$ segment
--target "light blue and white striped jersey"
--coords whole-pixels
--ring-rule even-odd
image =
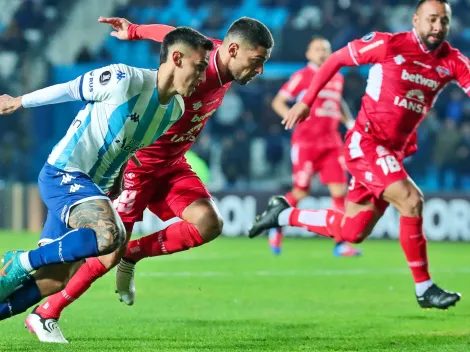
[[[79,77],[73,82],[77,88],[81,99],[88,102],[84,109],[80,110],[68,130],[66,135],[54,148],[48,158],[48,163],[62,170],[70,172],[77,171],[87,174],[106,193],[112,185],[122,166],[137,150],[152,144],[180,118],[184,111],[184,103],[180,95],[176,95],[167,106],[159,103],[158,92],[156,86],[158,71],[131,67],[123,64],[115,64],[89,72]]]

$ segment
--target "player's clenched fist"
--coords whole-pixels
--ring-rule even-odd
[[[0,115],[8,115],[14,113],[14,112],[22,107],[22,102],[21,104],[22,96],[14,98],[8,95],[1,95],[0,98]]]
[[[110,26],[115,30],[109,34],[121,40],[129,40],[128,33],[128,29],[129,27],[132,23],[127,20],[128,19],[123,18],[111,17],[112,18],[99,17],[98,22],[102,23],[106,23],[110,25]]]
[[[291,129],[296,124],[303,121],[309,116],[310,112],[310,107],[308,106],[304,103],[300,101],[293,105],[291,109],[287,112],[286,116],[282,119],[282,124],[285,125],[285,129]]]

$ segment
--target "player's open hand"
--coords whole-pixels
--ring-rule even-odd
[[[128,33],[128,29],[129,27],[132,23],[128,21],[128,20],[124,18],[112,17],[108,18],[104,17],[99,17],[98,22],[103,23],[107,23],[115,30],[110,33],[110,35],[115,37],[121,40],[129,40]]]
[[[1,95],[0,98],[0,115],[8,115],[14,113],[14,112],[22,107],[21,98],[21,96],[19,97],[14,98],[8,95]]]
[[[286,130],[293,128],[295,124],[296,124],[303,121],[309,116],[310,112],[310,107],[308,106],[304,103],[300,101],[299,101],[289,110],[284,118],[283,117],[282,124],[286,126],[285,127]]]

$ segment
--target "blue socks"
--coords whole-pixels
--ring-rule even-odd
[[[31,307],[40,302],[42,298],[38,287],[34,278],[30,276],[28,280],[18,289],[13,293],[10,296],[5,302],[0,303],[0,320],[3,320],[15,315],[22,313]]]
[[[37,269],[45,265],[62,263],[67,262],[74,262],[85,258],[98,256],[99,254],[98,246],[95,232],[93,229],[85,228],[78,228],[70,231],[60,238],[52,242],[35,249],[28,252],[29,261],[32,269]]]

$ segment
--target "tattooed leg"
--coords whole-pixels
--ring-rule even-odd
[[[126,236],[126,231],[122,222],[110,201],[103,199],[97,199],[84,202],[75,206],[70,210],[68,226],[75,229],[82,228],[89,228],[94,230],[96,234],[96,238],[100,255],[111,253],[120,247],[125,242]]]

